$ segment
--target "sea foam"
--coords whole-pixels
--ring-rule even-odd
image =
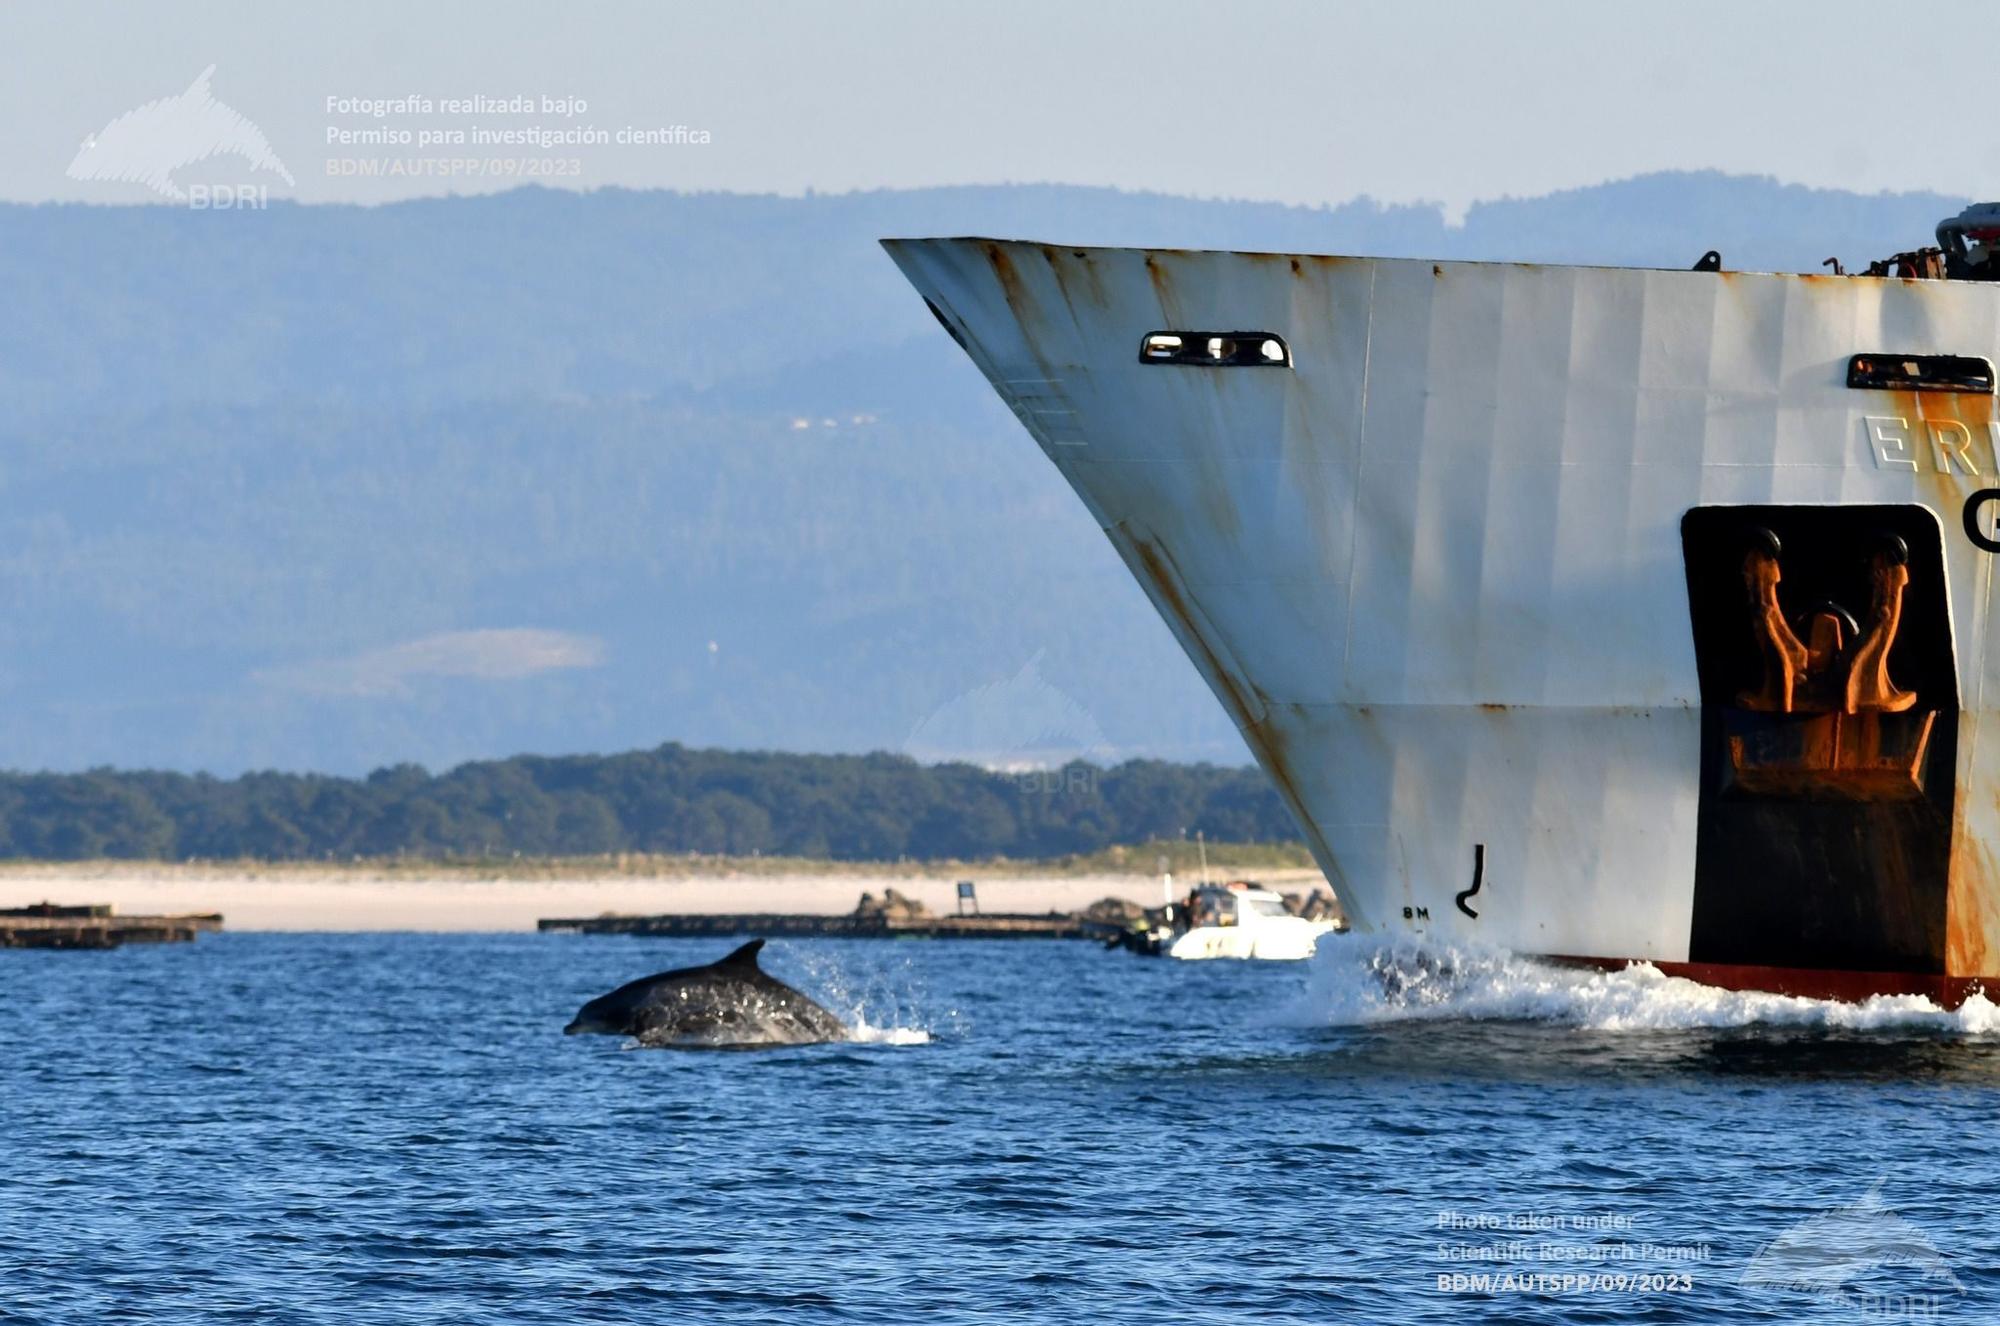
[[[1669,975],[1643,961],[1615,971],[1559,966],[1492,949],[1433,945],[1352,935],[1323,938],[1310,968],[1298,1011],[1298,1020],[1314,1025],[1360,1025],[1420,1019],[1542,1022],[1610,1032],[1765,1025],[1861,1031],[1883,1029],[1983,1035],[2000,1034],[2000,1008],[1978,993],[1951,1011],[1922,996],[1875,996],[1856,1004],[1755,992],[1732,992]]]

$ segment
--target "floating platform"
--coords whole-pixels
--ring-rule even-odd
[[[202,931],[219,931],[223,925],[222,914],[150,915],[118,916],[111,904],[64,905],[45,902],[20,908],[0,909],[0,948],[75,949],[111,949],[130,943],[192,942]]]
[[[631,935],[635,937],[758,936],[814,936],[893,939],[1105,939],[1118,931],[1116,926],[1067,913],[1023,914],[986,914],[896,917],[844,914],[759,914],[708,914],[606,915],[584,918],[548,918],[537,921],[540,932]]]

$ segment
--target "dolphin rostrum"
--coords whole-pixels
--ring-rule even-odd
[[[295,181],[260,129],[237,111],[214,98],[210,83],[216,68],[211,64],[184,92],[149,102],[119,116],[86,139],[65,173],[77,180],[115,180],[142,183],[164,197],[185,201],[188,195],[174,172],[217,155],[239,156],[251,170],[270,170],[290,185]]]
[[[565,1034],[598,1033],[633,1036],[648,1046],[727,1047],[807,1044],[847,1039],[849,1030],[821,1005],[760,970],[756,958],[765,941],[756,938],[711,965],[669,971],[636,980],[585,1004],[565,1029]]]

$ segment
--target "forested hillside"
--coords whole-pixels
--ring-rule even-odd
[[[1216,842],[1263,843],[1294,840],[1297,831],[1263,775],[1252,769],[1133,761],[1103,769],[1087,764],[1009,776],[962,764],[927,766],[897,755],[822,756],[694,750],[672,745],[605,757],[523,758],[468,764],[434,777],[418,766],[387,767],[361,779],[260,773],[229,780],[158,772],[0,775],[0,858],[62,859],[133,858],[147,859],[566,856],[628,852],[798,856],[839,860],[976,859],[1002,855],[1043,858],[1200,834]]]

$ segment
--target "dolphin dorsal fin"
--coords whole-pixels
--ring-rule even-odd
[[[759,937],[744,944],[713,965],[720,967],[738,966],[758,969],[757,956],[766,941]]]

